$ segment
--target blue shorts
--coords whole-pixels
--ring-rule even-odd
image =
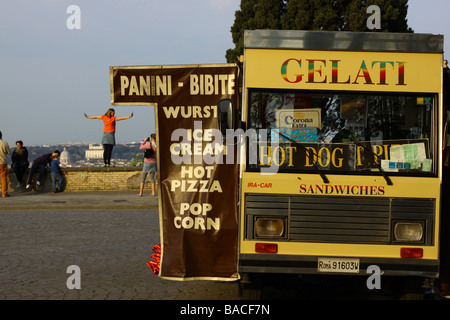
[[[146,178],[147,174],[150,173],[150,179],[151,183],[155,183],[155,174],[157,170],[156,169],[156,163],[152,163],[144,162],[143,167],[143,171],[141,179],[141,182],[144,183]]]

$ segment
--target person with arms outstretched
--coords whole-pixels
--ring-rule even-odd
[[[104,126],[104,130],[102,140],[104,151],[103,157],[104,161],[104,166],[110,166],[110,162],[113,148],[115,144],[115,140],[116,124],[117,121],[129,119],[133,116],[133,111],[130,116],[126,117],[115,117],[115,110],[110,107],[104,115],[100,116],[87,116],[85,112],[84,115],[87,119],[98,119],[103,120]]]

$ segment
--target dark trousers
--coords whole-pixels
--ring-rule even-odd
[[[19,163],[15,163],[14,166],[14,170],[16,177],[18,181],[18,183],[22,184],[23,178],[26,171],[28,167],[28,165],[27,164]]]
[[[31,167],[27,181],[27,184],[30,184],[34,173],[38,170],[39,170],[39,174],[38,181],[41,182],[45,174],[46,170],[46,165],[44,164],[37,164],[33,163],[32,167]]]
[[[104,149],[103,157],[104,159],[104,164],[110,165],[110,162],[112,154],[113,145],[111,144],[105,144],[103,145]]]

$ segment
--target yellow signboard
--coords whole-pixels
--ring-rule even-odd
[[[372,91],[409,92],[439,92],[441,84],[442,64],[442,54],[420,53],[359,52],[325,51],[291,50],[276,50],[246,49],[246,87],[263,88],[333,90]]]

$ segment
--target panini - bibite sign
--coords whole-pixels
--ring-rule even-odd
[[[214,65],[148,66],[142,67],[110,67],[111,97],[111,105],[155,105],[155,112],[157,139],[159,216],[160,220],[161,260],[159,276],[167,279],[182,280],[206,279],[211,280],[234,280],[238,278],[237,265],[238,227],[237,206],[238,164],[235,157],[230,161],[225,159],[225,150],[232,151],[224,146],[222,136],[218,136],[218,102],[223,99],[231,99],[236,109],[238,104],[238,84],[239,68],[234,64]]]

